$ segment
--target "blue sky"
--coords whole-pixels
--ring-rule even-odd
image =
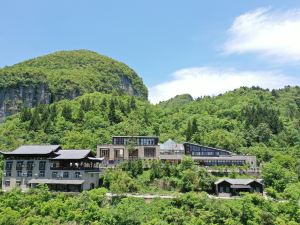
[[[300,1],[263,1],[259,0],[243,1],[226,0],[192,1],[158,0],[144,1],[140,0],[112,1],[74,1],[67,0],[35,1],[31,0],[23,1],[0,1],[0,67],[14,64],[23,60],[60,50],[83,49],[89,49],[124,62],[134,69],[143,79],[150,90],[150,101],[155,102],[167,99],[177,94],[190,93],[195,97],[203,95],[214,95],[241,86],[259,85],[263,87],[276,88],[289,84],[293,85],[300,84],[300,38]]]

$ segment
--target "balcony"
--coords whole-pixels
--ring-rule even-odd
[[[71,170],[80,171],[78,170],[89,172],[100,172],[100,168],[84,167],[75,167],[77,166],[72,167],[68,166],[68,167],[61,166],[58,166],[54,167],[50,167],[50,170]]]

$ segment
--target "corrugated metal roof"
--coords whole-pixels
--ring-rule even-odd
[[[215,184],[218,184],[224,181],[225,181],[233,185],[247,185],[252,182],[255,181],[261,183],[262,183],[262,179],[221,179],[217,181],[216,180]]]
[[[6,152],[3,154],[21,154],[19,155],[26,154],[31,154],[29,155],[38,154],[42,155],[46,154],[50,154],[50,153],[55,151],[59,149],[60,147],[60,145],[22,145],[15,150],[11,152]]]
[[[66,180],[60,179],[32,179],[27,183],[34,184],[75,184],[79,185],[84,183],[86,181],[84,180],[68,180],[64,179]]]
[[[60,150],[57,152],[58,156],[52,159],[82,159],[89,155],[89,153],[92,151],[88,150]]]

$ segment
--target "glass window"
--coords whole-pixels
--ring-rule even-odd
[[[12,168],[12,166],[13,162],[6,162],[6,166],[5,169],[7,170],[11,170]]]
[[[124,154],[124,153],[123,149],[115,149],[115,158],[123,158]]]
[[[39,170],[45,170],[46,164],[46,162],[44,161],[40,161],[39,164]]]
[[[6,171],[5,175],[6,177],[10,177],[11,175],[11,171]]]
[[[33,161],[28,161],[27,164],[27,170],[33,170]]]
[[[27,177],[32,177],[32,171],[30,170],[31,171],[27,171]]]
[[[68,178],[69,176],[69,172],[63,172],[63,178]]]
[[[80,178],[81,176],[80,177],[80,172],[75,172],[75,178]]]
[[[155,157],[156,156],[156,152],[155,148],[148,148],[150,147],[144,149],[144,157]]]
[[[45,170],[44,172],[43,170],[39,172],[39,177],[45,177]]]
[[[110,158],[109,157],[109,149],[100,149],[100,157]]]
[[[18,161],[16,165],[16,170],[22,170],[23,165],[23,161]]]
[[[22,176],[22,171],[17,171],[17,176],[20,177]]]
[[[52,178],[57,178],[57,172],[52,172]]]

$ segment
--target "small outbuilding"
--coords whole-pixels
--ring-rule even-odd
[[[255,192],[263,194],[263,180],[261,179],[221,179],[215,182],[215,189],[216,195],[221,196],[234,196],[239,195],[240,192],[248,192],[252,193]]]

